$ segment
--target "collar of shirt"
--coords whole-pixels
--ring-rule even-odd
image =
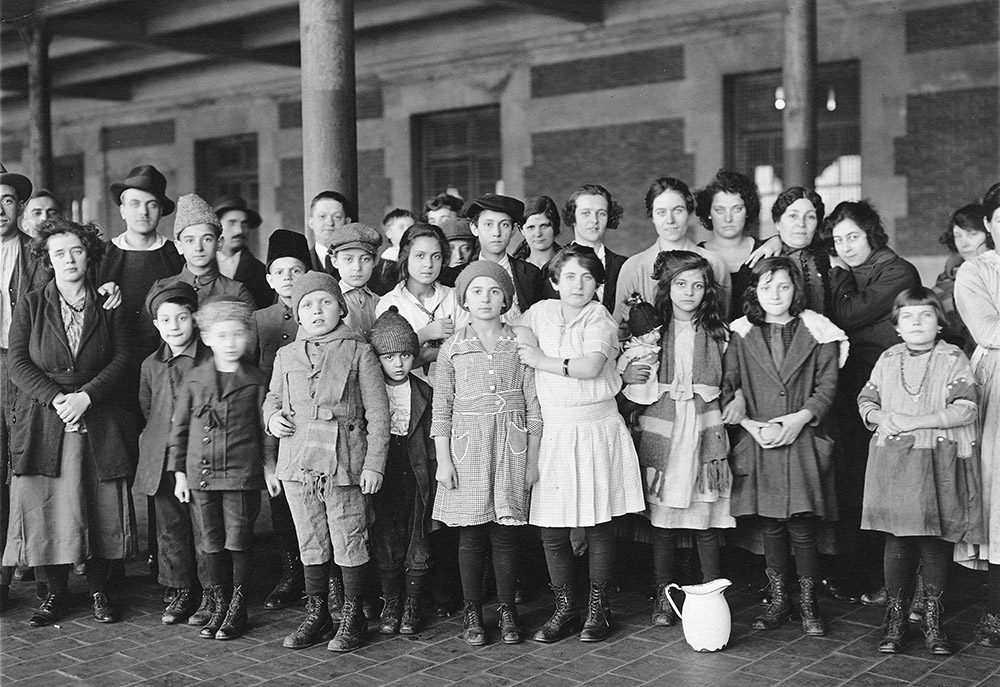
[[[161,351],[161,360],[164,362],[170,362],[180,357],[196,358],[197,348],[197,333],[185,348],[180,352],[175,355],[172,353],[172,349],[164,341]]]
[[[380,257],[386,260],[394,262],[398,261],[398,256],[399,250],[398,246],[390,246],[382,252]]]
[[[111,243],[122,250],[133,251],[153,251],[161,248],[166,244],[166,240],[161,234],[156,234],[156,238],[149,248],[135,248],[128,243],[126,238],[128,233],[127,230],[111,239]]]
[[[368,295],[375,295],[366,285],[361,287],[354,287],[349,285],[343,279],[339,281],[339,286],[343,295],[346,297],[348,293],[357,292],[361,292]]]
[[[216,253],[216,261],[220,273],[231,279],[233,278],[240,262],[242,251],[237,252],[230,257],[225,255],[221,250]]]
[[[509,255],[505,253],[497,263],[509,274],[513,277],[512,272],[511,264]],[[480,260],[487,260],[482,253],[480,253],[477,259]]]
[[[316,241],[314,247],[315,253],[319,258],[321,262],[325,261],[328,255],[328,247]]]
[[[213,283],[220,275],[216,266],[211,267],[205,274],[199,275],[194,275],[185,264],[180,274],[181,278],[194,286],[203,286]]]

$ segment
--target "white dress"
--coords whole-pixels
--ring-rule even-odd
[[[621,386],[621,379],[614,366],[618,352],[617,327],[605,308],[595,300],[568,323],[563,323],[561,301],[553,299],[535,304],[518,323],[531,329],[545,355],[561,359],[581,357],[598,351],[607,357],[600,375],[593,379],[578,379],[536,370],[535,380],[543,421],[539,460],[539,479],[532,489],[529,524],[545,527],[587,527],[610,521],[615,516],[644,511],[644,504],[638,460],[631,437],[614,399]]]

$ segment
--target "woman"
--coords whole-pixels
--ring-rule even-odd
[[[993,239],[983,225],[983,207],[979,204],[969,204],[958,209],[951,215],[947,228],[939,238],[939,242],[949,248],[950,253],[942,272],[937,278],[934,290],[942,305],[946,322],[944,322],[943,338],[949,342],[962,348],[966,355],[971,357],[975,349],[975,341],[964,324],[956,309],[953,295],[956,275],[959,267],[965,262],[989,250],[995,249]]]
[[[772,207],[772,217],[781,242],[781,255],[791,258],[802,273],[806,307],[820,314],[828,314],[830,297],[830,257],[816,231],[818,224],[823,220],[825,208],[821,197],[814,191],[800,187],[791,187],[780,194]]]
[[[720,169],[713,180],[696,194],[696,214],[704,227],[714,233],[712,238],[698,245],[719,255],[728,266],[732,283],[732,299],[729,311],[729,321],[741,317],[743,295],[750,281],[751,267],[745,262],[760,243],[755,236],[760,210],[760,201],[754,182],[745,175],[726,169]]]
[[[560,229],[559,211],[554,201],[545,195],[526,198],[524,212],[520,224],[524,240],[513,253],[513,257],[526,261],[543,270],[560,248],[555,239]]]
[[[982,443],[981,447],[983,508],[987,545],[979,547],[978,558],[988,562],[989,587],[984,613],[975,630],[975,640],[979,645],[1000,648],[1000,471],[996,467],[1000,428],[1000,257],[994,248],[963,264],[957,272],[954,290],[955,305],[978,346],[972,360],[973,371],[980,386],[980,415],[982,422]],[[995,243],[1000,240],[1000,184],[996,184],[987,192],[982,204],[983,223]]]
[[[612,251],[606,246],[605,239],[607,230],[616,230],[619,226],[625,209],[614,200],[610,192],[601,185],[588,183],[577,187],[569,196],[562,209],[562,219],[566,227],[574,231],[573,243],[590,248],[594,251],[605,270],[606,282],[598,287],[596,298],[612,313],[619,299],[616,290],[618,274],[626,261],[625,257]],[[553,292],[547,297],[554,298],[559,297]]]
[[[824,223],[822,239],[832,247],[831,294],[827,316],[849,336],[849,357],[840,374],[832,418],[841,433],[834,453],[839,518],[840,574],[831,591],[840,598],[855,602],[866,592],[882,588],[883,536],[871,531],[860,532],[861,510],[870,436],[858,413],[857,399],[880,355],[899,340],[891,318],[894,299],[903,290],[921,285],[919,275],[915,267],[887,247],[888,238],[878,213],[867,201],[839,203]],[[876,595],[870,595],[865,602],[878,603]]]
[[[102,253],[97,226],[81,225],[60,218],[43,222],[31,249],[35,259],[53,267],[54,279],[19,302],[10,328],[10,377],[19,390],[14,400],[10,442],[12,457],[11,512],[7,545],[2,559],[5,565],[45,566],[50,591],[28,623],[38,626],[52,624],[66,612],[68,573],[73,562],[85,561],[95,621],[114,622],[119,618],[106,593],[109,562],[130,556],[135,549],[135,533],[128,483],[133,471],[126,435],[126,415],[118,404],[128,366],[127,338],[120,310],[104,311],[87,276],[88,264]]]

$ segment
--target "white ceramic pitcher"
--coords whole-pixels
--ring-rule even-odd
[[[701,652],[711,652],[721,650],[728,644],[731,630],[731,614],[723,591],[733,583],[724,577],[698,585],[680,586],[673,584],[667,586],[667,596],[671,606],[681,619],[686,642],[695,650]],[[676,588],[685,593],[683,616],[672,598],[670,592]]]

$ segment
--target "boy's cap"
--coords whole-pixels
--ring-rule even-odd
[[[497,263],[484,260],[477,260],[470,263],[464,268],[456,279],[455,288],[457,301],[460,307],[467,310],[465,303],[467,290],[471,282],[478,277],[487,277],[494,280],[504,292],[505,302],[502,312],[506,313],[513,304],[515,296],[515,288],[511,278],[503,268]]]
[[[253,319],[253,308],[248,304],[232,296],[222,294],[211,296],[203,301],[195,315],[196,322],[200,330],[205,331],[212,326],[224,322],[237,321],[249,327]]]
[[[342,317],[348,313],[347,304],[337,280],[327,273],[318,271],[309,271],[295,281],[291,295],[291,305],[293,313],[298,321],[298,310],[300,301],[307,295],[315,291],[325,291],[333,295],[341,305]]]
[[[278,229],[271,233],[268,242],[266,265],[268,269],[275,260],[288,257],[298,259],[307,270],[311,264],[311,255],[307,240],[304,234],[290,230]]]
[[[663,325],[663,320],[659,313],[651,303],[643,301],[632,306],[628,318],[628,325],[631,336],[636,337],[642,336]]]
[[[367,225],[352,221],[336,229],[330,242],[329,249],[335,252],[341,250],[356,248],[362,249],[375,256],[380,246],[382,239],[378,231]]]
[[[395,306],[391,306],[388,310],[377,318],[369,334],[369,341],[377,355],[381,355],[407,351],[415,356],[419,353],[420,346],[418,337],[409,322],[400,314]]]
[[[221,222],[209,204],[197,194],[187,194],[179,198],[177,204],[177,214],[174,221],[174,240],[178,239],[181,232],[191,226],[206,224],[216,227],[217,234],[221,232]]]
[[[471,232],[470,221],[466,218],[459,218],[447,226],[444,231],[446,237],[449,241],[454,240],[476,240],[477,237]]]
[[[161,286],[154,285],[148,293],[144,303],[147,311],[155,320],[159,306],[168,300],[179,301],[189,306],[192,312],[198,311],[198,297],[192,286],[186,282],[179,281]]]
[[[495,194],[486,194],[475,199],[468,201],[463,208],[462,214],[467,218],[472,219],[484,210],[490,210],[506,214],[510,217],[512,222],[520,224],[524,211],[524,205],[521,201],[511,197]]]

